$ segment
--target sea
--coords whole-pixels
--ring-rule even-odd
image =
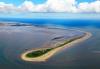
[[[23,51],[23,48],[30,44],[31,45],[32,45],[31,42],[32,38],[30,37],[24,37],[25,34],[23,34],[23,36],[19,36],[15,39],[13,39],[18,41],[16,42],[15,42],[12,40],[5,40],[9,42],[7,42],[1,37],[6,36],[0,33],[0,69],[100,69],[100,20],[92,19],[37,19],[21,18],[0,18],[0,22],[6,22],[26,23],[34,25],[38,27],[47,27],[54,28],[69,29],[73,29],[77,30],[77,29],[89,32],[93,35],[88,39],[83,42],[76,44],[75,45],[61,51],[56,54],[49,59],[48,61],[44,62],[27,62],[20,59],[20,56],[16,56],[17,53],[18,55],[22,49]],[[24,41],[24,39],[28,39],[29,44],[23,44],[27,41]],[[4,38],[9,38],[12,36],[7,36]],[[18,34],[12,34],[15,36]],[[19,60],[16,60],[16,58],[18,59],[19,57]],[[33,47],[29,47],[30,49]],[[41,37],[43,38],[47,37],[45,36],[46,37]],[[22,39],[23,41],[20,40]],[[11,43],[13,44],[8,44]],[[8,34],[10,34],[9,32]],[[26,35],[28,35],[27,33]],[[21,38],[23,37],[23,39]],[[37,44],[39,44],[38,42]],[[15,52],[16,54],[14,54]],[[41,45],[41,42],[40,43]]]

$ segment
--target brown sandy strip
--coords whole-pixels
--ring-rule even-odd
[[[42,50],[40,49],[39,49],[28,51],[22,54],[21,55],[21,59],[25,60],[26,61],[40,62],[45,61],[51,57],[57,52],[65,48],[67,48],[76,44],[77,43],[81,42],[91,37],[92,35],[92,34],[88,32],[87,31],[85,36],[81,38],[71,42],[61,47],[54,49],[43,55],[35,58],[30,58],[26,57],[26,53],[27,54],[34,51],[38,50]],[[41,49],[45,49],[47,48],[43,48]]]

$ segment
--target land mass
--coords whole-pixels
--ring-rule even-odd
[[[23,23],[18,23],[14,22],[16,23],[12,22],[0,22],[0,26],[33,26],[31,24]]]
[[[40,62],[45,61],[49,59],[51,57],[57,52],[65,48],[67,48],[75,44],[83,41],[89,38],[90,36],[91,38],[91,33],[87,32],[86,31],[84,35],[82,35],[68,39],[67,39],[63,41],[59,44],[56,45],[56,46],[48,48],[43,48],[37,49],[33,50],[35,49],[31,50],[30,50],[26,52],[21,54],[21,58],[25,61],[29,61]],[[57,37],[59,38],[54,38],[53,40],[59,39],[63,37]]]

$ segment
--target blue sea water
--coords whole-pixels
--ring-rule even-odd
[[[28,19],[24,18],[0,18],[0,21],[9,22],[16,22],[23,23],[27,23],[39,26],[46,26],[50,25],[51,26],[56,26],[54,27],[59,26],[67,27],[65,26],[74,27],[84,27],[89,26],[96,27],[100,28],[100,20],[96,19],[98,20],[94,19],[84,19],[86,20],[82,19],[30,19],[26,18]]]
[[[13,61],[6,59],[5,61],[5,57],[1,55],[5,54],[3,52],[4,47],[2,46],[6,44],[4,44],[2,43],[0,47],[0,69],[100,69],[100,20],[92,20],[94,19],[87,20],[89,19],[81,20],[83,19],[79,20],[71,19],[70,20],[66,19],[31,19],[15,18],[0,18],[0,21],[3,22],[10,22],[27,23],[42,27],[46,26],[44,27],[60,28],[61,28],[78,29],[92,33],[92,37],[85,41],[81,43],[75,45],[69,48],[62,51],[63,52],[58,52],[56,55],[49,59],[49,61],[41,63],[37,63],[29,62],[20,61],[16,60],[17,61]],[[11,57],[13,57],[12,55]]]

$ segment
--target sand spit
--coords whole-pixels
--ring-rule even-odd
[[[34,51],[39,50],[40,50],[40,49],[32,50],[26,52],[22,54],[21,55],[21,59],[25,61],[39,62],[43,62],[46,61],[51,57],[57,52],[63,50],[61,49],[67,48],[76,44],[77,43],[79,43],[91,37],[93,35],[91,33],[87,32],[86,31],[86,35],[83,37],[79,39],[73,41],[61,47],[56,48],[52,50],[41,56],[33,58],[30,58],[26,57],[26,53],[27,54]],[[42,48],[42,49],[46,49],[47,48]]]

